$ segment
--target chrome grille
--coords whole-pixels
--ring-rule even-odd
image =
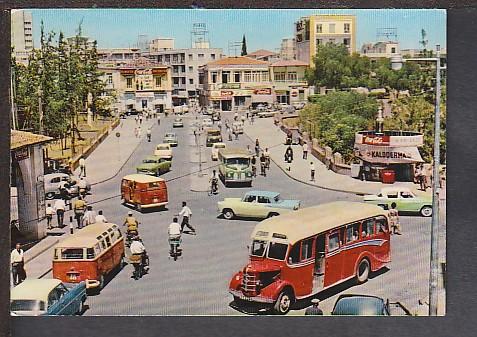
[[[257,287],[259,283],[259,280],[255,275],[246,273],[243,275],[242,284],[242,290],[245,292],[255,292],[257,291]]]

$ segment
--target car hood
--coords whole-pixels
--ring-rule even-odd
[[[281,264],[283,263],[271,261],[267,259],[258,257],[251,257],[251,261],[244,267],[244,271],[247,272],[256,272],[260,273],[264,272],[279,271],[281,270]]]
[[[137,169],[142,170],[149,170],[154,169],[160,166],[159,165],[158,163],[144,163],[138,166],[137,165]]]

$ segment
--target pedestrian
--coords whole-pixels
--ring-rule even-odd
[[[246,117],[243,115],[241,117],[241,121],[244,126],[245,123]]]
[[[146,132],[147,136],[148,143],[149,142],[151,142],[151,136],[152,132],[151,127],[149,127]]]
[[[238,119],[238,114],[236,111],[234,114],[234,121],[237,121]]]
[[[305,160],[307,159],[308,149],[308,145],[306,141],[304,142],[303,143],[303,159]]]
[[[266,177],[266,158],[263,152],[262,155],[260,157],[261,173],[262,176]]]
[[[161,121],[160,115],[158,115],[157,118],[158,125],[160,125],[160,121]]]
[[[87,206],[87,209],[83,216],[83,222],[84,226],[87,226],[96,223],[96,213],[93,209],[91,205]]]
[[[138,137],[139,138],[141,138],[141,127],[140,125],[137,129]]]
[[[323,315],[323,311],[319,308],[319,303],[320,303],[319,299],[314,298],[314,299],[311,300],[312,306],[308,307],[305,312],[305,315],[317,315],[321,316]]]
[[[228,131],[228,140],[231,141],[232,141],[232,133],[230,129]]]
[[[259,156],[260,147],[259,143],[259,139],[257,138],[256,137],[255,146],[255,152],[256,156]]]
[[[16,243],[16,246],[14,250],[12,250],[11,255],[11,262],[13,281],[14,286],[18,285],[19,284],[26,278],[26,274],[24,270],[24,252],[21,248],[21,247],[20,243]]]
[[[420,186],[420,189],[424,191],[426,190],[426,185],[425,178],[423,170],[423,166],[422,164],[417,167],[416,177],[417,175],[417,180]]]
[[[142,125],[142,120],[143,118],[142,113],[139,117],[139,124]]]
[[[98,215],[96,215],[95,219],[95,223],[106,223],[108,222],[104,215],[103,216],[103,212],[104,211],[100,210],[98,211]]]
[[[286,150],[285,153],[285,162],[289,163],[288,164],[287,170],[290,171],[291,171],[291,164],[293,160],[293,151],[290,145],[289,145]]]
[[[80,195],[76,201],[75,201],[74,205],[74,209],[75,217],[77,221],[77,229],[81,229],[83,226],[83,219],[86,207],[86,203]]]
[[[138,136],[138,128],[136,127],[134,129],[134,133],[136,139]]]
[[[246,115],[246,119],[249,119],[249,113],[247,110]]]
[[[68,189],[69,185],[67,181],[63,180],[59,182],[58,187],[59,192],[62,199],[67,200],[69,197],[69,193]]]
[[[391,230],[391,233],[399,235],[401,235],[401,227],[399,217],[399,213],[397,209],[396,208],[396,204],[394,201],[391,205],[391,209],[389,211],[389,218]]]
[[[52,219],[54,211],[54,209],[52,208],[50,203],[48,203],[46,208],[45,215],[46,213],[47,225],[47,229],[52,229]]]
[[[258,176],[256,174],[256,158],[254,155],[251,160],[252,168],[252,173],[253,177],[254,177]]]
[[[87,184],[86,180],[85,180],[81,177],[77,185],[78,189],[78,194],[82,196],[84,198],[87,192]]]
[[[310,166],[311,180],[313,183],[315,180],[315,166],[313,162],[310,162]]]
[[[222,131],[222,124],[220,119],[217,124],[220,131],[221,129]]]
[[[58,199],[55,201],[54,208],[54,209],[57,215],[58,228],[60,228],[64,227],[64,216],[66,205],[65,206],[65,201],[62,199]]]
[[[182,216],[181,231],[182,233],[183,231],[185,226],[186,226],[194,233],[196,233],[196,230],[191,226],[189,222],[191,217],[192,213],[191,209],[188,207],[185,201],[183,201],[182,204],[182,209],[179,214],[179,216]]]
[[[139,116],[137,115],[136,114],[135,119],[136,125],[138,125],[139,121]]]
[[[79,176],[80,178],[83,174],[83,177],[86,177],[86,167],[85,160],[83,156],[81,156],[79,160],[80,173]]]
[[[250,125],[253,125],[254,123],[255,117],[252,113],[250,120]]]

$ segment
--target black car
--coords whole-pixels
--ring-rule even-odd
[[[379,297],[370,295],[344,294],[345,295],[340,295],[335,304],[331,314],[334,315],[361,316],[402,316],[411,315],[409,311],[399,302],[390,302],[389,300],[385,300]]]
[[[138,111],[135,109],[129,109],[126,113],[127,116],[132,115],[138,115],[139,111]]]

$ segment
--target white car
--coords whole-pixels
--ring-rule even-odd
[[[218,160],[218,155],[219,149],[225,149],[226,147],[226,143],[218,142],[217,143],[213,143],[211,149],[211,160],[214,161]]]
[[[77,181],[73,178],[67,174],[63,173],[52,173],[44,175],[44,182],[45,198],[48,200],[54,199],[60,192],[58,187],[60,182],[63,181],[67,182],[70,186],[68,189],[69,193],[74,196],[79,194],[79,189],[77,185]],[[91,185],[83,178],[86,183],[86,191],[90,191]]]
[[[204,119],[202,121],[202,126],[205,127],[212,127],[213,125],[212,119],[208,118]]]
[[[162,143],[157,145],[155,151],[154,150],[154,155],[160,157],[160,158],[164,158],[170,160],[172,160],[173,156],[172,152],[171,145],[167,143]]]

